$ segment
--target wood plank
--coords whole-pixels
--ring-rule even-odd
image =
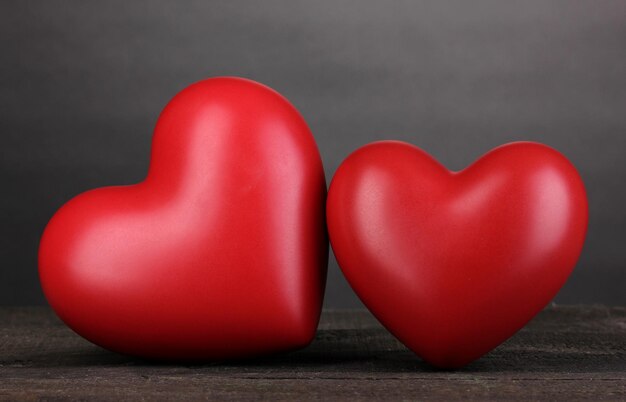
[[[425,399],[429,400],[496,399],[519,400],[540,399],[626,400],[626,308],[595,306],[553,306],[546,309],[525,328],[508,341],[480,360],[459,371],[439,371],[425,364],[398,342],[366,311],[327,311],[323,314],[318,335],[312,345],[302,351],[254,360],[193,365],[155,363],[109,352],[85,341],[66,327],[46,308],[0,308],[0,398],[8,400],[23,399],[219,399],[326,400],[345,399],[366,400]]]

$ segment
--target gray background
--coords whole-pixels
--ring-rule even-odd
[[[151,134],[157,115],[170,98],[188,84],[213,75],[238,75],[261,81],[287,96],[305,116],[318,142],[329,180],[344,156],[367,142],[386,138],[410,141],[428,151],[452,169],[460,169],[493,147],[514,140],[537,140],[557,148],[574,162],[585,180],[590,201],[590,227],[585,249],[576,270],[556,300],[565,303],[601,303],[626,305],[626,160],[626,1],[428,1],[294,1],[230,2],[190,1],[40,1],[0,2],[0,69],[1,235],[0,304],[34,304],[45,303],[38,283],[36,256],[39,236],[52,213],[73,195],[93,187],[139,182],[147,171]],[[331,258],[325,305],[337,308],[360,305]]]

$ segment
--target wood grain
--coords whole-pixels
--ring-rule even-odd
[[[282,400],[438,400],[483,399],[528,400],[626,400],[626,308],[595,306],[550,306],[511,339],[480,360],[459,371],[438,371],[425,364],[398,342],[366,311],[327,311],[323,314],[317,338],[310,347],[297,352],[255,360],[194,365],[150,362],[109,352],[85,341],[66,327],[46,308],[0,308],[0,399],[7,400],[89,399],[101,400],[208,399],[230,400],[253,399]]]

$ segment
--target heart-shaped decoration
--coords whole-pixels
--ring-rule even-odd
[[[192,85],[174,97],[161,114],[154,133],[150,167],[146,180],[136,185],[101,188],[81,194],[64,205],[49,222],[41,240],[39,255],[40,279],[48,301],[62,320],[83,337],[110,350],[151,358],[194,359],[240,358],[297,348],[308,344],[314,336],[321,309],[328,253],[324,214],[326,187],[320,155],[308,127],[294,107],[278,93],[258,83],[238,78],[213,78]]]
[[[463,171],[451,172],[417,147],[402,142],[385,141],[367,145],[350,155],[340,166],[331,183],[327,204],[327,221],[332,247],[342,270],[356,293],[377,318],[405,345],[431,364],[445,368],[461,367],[485,354],[519,330],[554,297],[571,272],[580,254],[586,232],[588,212],[584,186],[573,165],[563,156],[547,146],[527,142],[513,143],[496,148]]]

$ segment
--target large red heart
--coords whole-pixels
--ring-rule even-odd
[[[478,358],[515,333],[552,299],[570,274],[581,251],[587,226],[587,202],[583,184],[574,167],[561,154],[546,146],[534,143],[513,143],[494,149],[462,172],[451,172],[417,147],[401,142],[385,141],[368,145],[356,151],[343,162],[332,180],[327,201],[327,222],[332,246],[340,266],[352,287],[370,310],[396,337],[417,354],[435,366],[450,368],[460,367]]]
[[[306,124],[294,107],[278,93],[260,84],[237,78],[214,78],[194,84],[177,95],[162,112],[154,133],[150,168],[146,180],[136,185],[103,188],[89,191],[72,199],[53,216],[42,237],[39,255],[40,279],[47,299],[60,318],[81,335],[95,343],[115,351],[152,358],[213,359],[244,357],[301,347],[309,343],[315,332],[321,309],[328,253],[324,214],[326,189],[324,174],[318,148]]]

